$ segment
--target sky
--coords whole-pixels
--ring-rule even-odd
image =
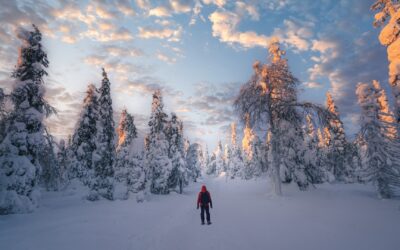
[[[267,46],[271,38],[279,37],[291,70],[300,81],[299,98],[303,101],[309,101],[323,105],[327,90],[331,93],[338,108],[348,136],[352,137],[358,131],[359,110],[355,94],[355,86],[360,82],[380,81],[389,94],[386,49],[377,41],[380,30],[372,27],[374,13],[369,9],[374,0],[263,0],[257,1],[203,0],[176,0],[154,1],[147,0],[85,1],[0,0],[0,86],[10,92],[12,84],[11,73],[17,60],[20,43],[15,34],[19,26],[27,27],[34,22],[43,34],[43,41],[50,63],[46,80],[46,98],[58,111],[58,115],[47,119],[50,132],[59,138],[66,138],[73,131],[89,82],[99,87],[102,77],[100,68],[105,67],[111,82],[111,88],[116,119],[123,108],[134,115],[136,125],[141,131],[146,132],[151,107],[152,95],[155,89],[161,89],[164,96],[164,105],[167,112],[175,112],[183,121],[186,136],[193,142],[206,143],[211,151],[219,140],[226,141],[230,122],[239,122],[231,104],[242,86],[251,76],[253,61],[268,62]]]

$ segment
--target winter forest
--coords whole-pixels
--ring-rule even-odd
[[[46,120],[61,115],[48,98],[48,78],[52,77],[49,67],[57,62],[50,61],[48,55],[53,52],[46,47],[47,28],[31,21],[18,26],[13,34],[19,42],[17,61],[8,62],[13,69],[0,87],[0,216],[0,245],[6,244],[7,249],[115,249],[200,249],[203,244],[214,249],[266,249],[269,243],[272,249],[291,249],[304,239],[312,240],[305,232],[319,231],[320,237],[314,247],[305,245],[297,249],[317,249],[330,244],[330,249],[398,249],[400,243],[397,237],[400,221],[400,2],[396,0],[375,0],[367,14],[375,18],[369,29],[380,31],[377,40],[387,51],[387,82],[359,79],[351,90],[357,99],[358,116],[356,134],[348,132],[332,90],[324,91],[325,103],[321,104],[300,97],[303,76],[296,75],[292,68],[297,68],[288,55],[296,52],[284,36],[276,35],[270,38],[262,50],[244,72],[251,72],[238,88],[229,90],[234,97],[230,107],[234,112],[227,137],[223,135],[213,137],[213,144],[193,139],[180,112],[172,110],[165,101],[168,90],[156,87],[146,98],[151,98],[151,106],[143,108],[147,114],[145,122],[127,108],[115,109],[114,77],[120,73],[106,64],[97,66],[97,78],[85,86],[84,96],[76,110],[77,115],[72,132],[66,137],[54,136]],[[214,224],[204,230],[198,229],[200,220],[195,204],[201,185],[207,185],[216,208],[210,212]],[[176,12],[187,2],[171,1],[170,5],[149,9],[149,15],[163,16],[152,10],[172,9]],[[212,6],[228,11],[229,2],[196,0],[196,6]],[[244,2],[236,2],[236,12],[242,7],[251,14],[252,9]],[[203,243],[189,232],[211,238]],[[286,237],[280,227],[290,224],[290,229]],[[127,103],[136,104],[135,99],[122,99]],[[356,228],[365,228],[358,233],[351,233]],[[42,224],[44,220],[53,220],[52,224]],[[245,231],[242,240],[238,235],[241,230]],[[293,235],[304,230],[299,239]],[[51,239],[46,237],[52,227]],[[346,229],[345,219],[351,221]],[[268,235],[269,242],[261,237]],[[37,231],[31,239],[29,234]]]

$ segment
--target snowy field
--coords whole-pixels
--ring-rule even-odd
[[[194,184],[187,188],[184,195],[174,194],[166,196],[152,196],[150,202],[136,203],[134,197],[126,201],[109,201],[89,202],[70,191],[63,194],[55,193],[44,193],[41,207],[32,214],[0,216],[0,249],[9,250],[38,250],[87,249],[106,250],[133,249],[137,250],[154,249],[188,250],[207,249],[249,249],[254,250],[305,249],[390,250],[398,250],[400,245],[400,200],[378,200],[372,187],[357,184],[345,185],[322,184],[316,189],[306,192],[298,191],[295,186],[284,186],[284,197],[275,197],[268,194],[268,185],[265,180],[251,181],[230,181],[226,183],[224,178],[208,179],[204,181],[211,193],[214,207],[211,211],[212,225],[200,225],[199,210],[196,210],[196,199],[201,183]]]

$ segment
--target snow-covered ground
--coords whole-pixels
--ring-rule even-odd
[[[32,249],[44,250],[79,249],[113,250],[126,249],[143,250],[147,249],[196,250],[228,249],[275,250],[283,249],[310,250],[314,249],[383,250],[398,250],[400,245],[400,200],[378,200],[371,186],[359,185],[329,184],[321,185],[316,189],[305,192],[298,191],[295,186],[284,186],[284,197],[275,197],[268,194],[269,187],[265,180],[251,181],[230,181],[226,182],[224,178],[204,180],[211,193],[214,207],[211,211],[212,226],[200,225],[199,210],[196,210],[196,199],[201,183],[194,184],[187,188],[183,195],[173,194],[166,196],[152,196],[150,201],[138,203],[132,198],[126,201],[105,201],[91,202],[83,200],[78,194],[64,193],[44,193],[40,209],[31,214],[0,216],[0,249],[12,250],[17,249],[25,250]]]

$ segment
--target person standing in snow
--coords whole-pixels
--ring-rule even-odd
[[[207,189],[205,185],[203,185],[200,192],[199,191],[197,202],[197,209],[201,208],[201,221],[203,226],[205,223],[204,212],[206,213],[207,223],[209,226],[211,223],[209,209],[210,206],[212,209],[212,203],[211,196]]]

